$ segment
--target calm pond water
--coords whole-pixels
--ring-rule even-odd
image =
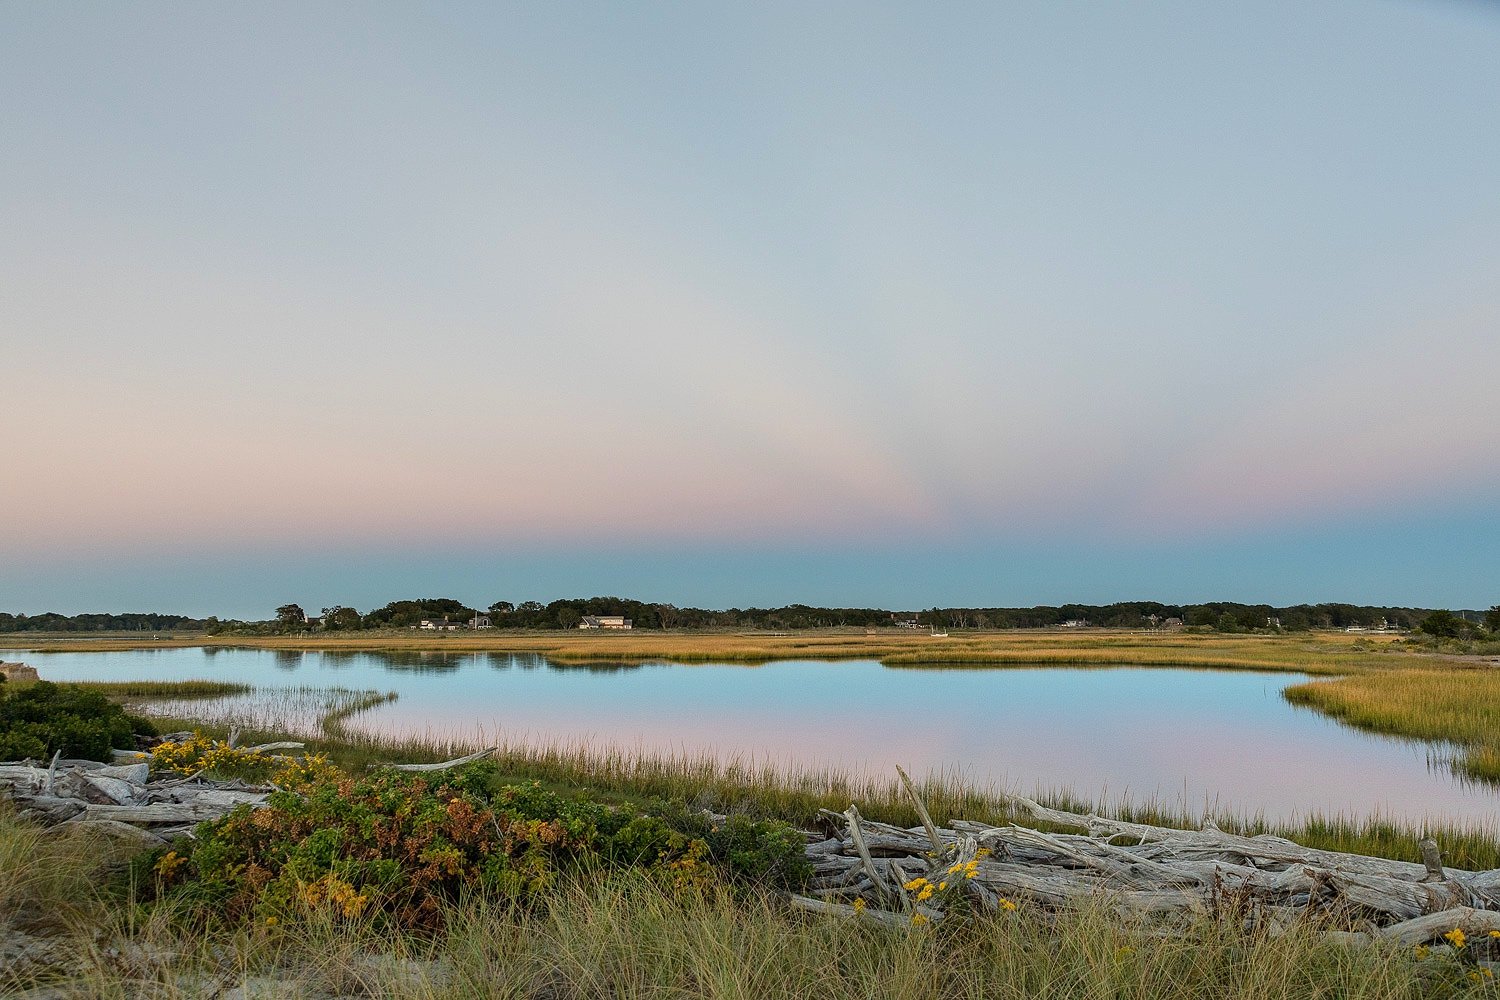
[[[1363,733],[1284,701],[1280,690],[1307,678],[1292,674],[1152,668],[888,668],[871,661],[784,661],[763,665],[561,666],[534,655],[425,653],[375,654],[189,648],[108,653],[27,653],[24,658],[50,680],[220,679],[268,687],[335,687],[396,692],[399,697],[356,718],[351,726],[391,734],[494,735],[507,741],[578,741],[679,753],[707,751],[806,766],[831,765],[890,773],[897,762],[915,773],[943,771],[1021,791],[1066,788],[1086,797],[1158,799],[1192,808],[1283,816],[1316,812],[1494,821],[1500,814],[1500,791],[1456,780],[1431,746]]]

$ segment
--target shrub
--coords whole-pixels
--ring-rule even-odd
[[[113,747],[134,748],[136,736],[151,736],[157,732],[151,722],[128,714],[118,705],[101,693],[74,686],[41,681],[16,691],[0,694],[0,760],[44,759],[61,750],[63,757],[109,761]]]
[[[337,920],[384,919],[410,929],[438,929],[447,905],[471,891],[522,906],[545,903],[564,871],[609,866],[645,869],[674,889],[701,889],[722,880],[790,883],[803,872],[802,835],[784,824],[737,819],[719,825],[680,809],[644,814],[564,797],[533,783],[490,788],[493,767],[478,764],[435,779],[389,771],[362,778],[314,776],[302,794],[278,791],[261,810],[242,809],[200,828],[195,841],[151,858],[154,888],[231,920],[285,918],[314,912]]]

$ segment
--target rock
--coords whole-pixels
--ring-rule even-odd
[[[21,662],[0,662],[0,675],[8,681],[36,681],[40,679],[36,668]]]

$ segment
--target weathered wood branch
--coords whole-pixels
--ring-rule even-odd
[[[446,770],[482,759],[497,752],[500,747],[493,747],[441,763],[420,764],[370,765],[375,768],[385,766],[395,770],[407,772],[432,772]]]
[[[1017,795],[1011,803],[1048,825],[1081,829],[1084,833],[1052,833],[1015,824],[994,825],[956,819],[939,827],[917,799],[908,775],[898,771],[923,823],[908,829],[865,820],[854,807],[841,814],[823,810],[823,817],[843,829],[842,836],[821,841],[811,836],[805,853],[814,873],[807,891],[820,898],[804,908],[829,913],[884,911],[908,921],[913,908],[930,907],[940,914],[963,897],[987,910],[1006,910],[1024,904],[1044,912],[1082,905],[1105,905],[1127,919],[1148,919],[1165,934],[1191,920],[1230,919],[1280,935],[1304,920],[1346,942],[1413,944],[1435,941],[1459,927],[1473,939],[1500,930],[1500,871],[1468,872],[1443,866],[1435,841],[1420,844],[1423,864],[1304,847],[1282,837],[1229,834],[1210,823],[1199,830],[1179,830],[1054,809]]]

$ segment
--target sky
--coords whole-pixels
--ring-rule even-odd
[[[1500,599],[1500,5],[1452,0],[1330,0],[1326,2],[1075,4],[4,4],[0,14],[0,610],[151,610],[266,618],[278,604],[377,606],[398,598],[444,594],[478,604],[612,593],[689,605],[981,606],[1147,599],[1486,607]]]

